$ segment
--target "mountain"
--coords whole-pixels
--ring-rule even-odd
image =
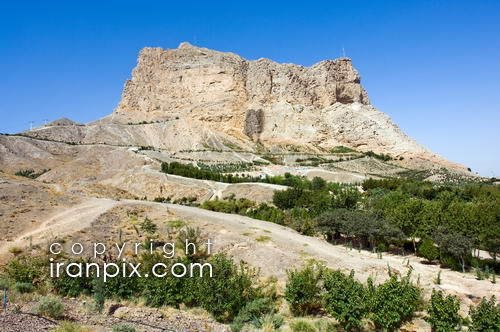
[[[495,197],[488,192],[487,204],[479,199],[477,204],[485,213],[478,213],[486,222],[476,220],[475,200],[444,205],[427,198],[443,189],[445,200],[460,195],[460,186],[434,186],[427,183],[405,182],[400,186],[425,197],[402,194],[397,190],[362,190],[361,182],[370,178],[400,177],[450,183],[477,179],[462,166],[448,161],[425,148],[403,133],[391,119],[372,105],[351,60],[346,58],[323,61],[309,67],[278,63],[265,59],[250,61],[234,54],[215,51],[183,43],[176,49],[145,48],[140,52],[137,65],[123,90],[123,95],[115,110],[106,117],[84,125],[63,118],[22,133],[0,135],[0,234],[0,265],[22,252],[34,256],[47,248],[46,244],[56,239],[69,247],[73,243],[144,243],[149,236],[142,226],[148,219],[157,226],[156,244],[178,238],[188,225],[215,242],[216,253],[222,251],[258,270],[262,276],[276,278],[281,295],[289,271],[314,257],[331,268],[354,272],[362,282],[373,277],[380,283],[390,275],[412,275],[425,290],[427,298],[436,286],[436,276],[444,275],[440,288],[458,295],[466,308],[481,297],[500,294],[500,288],[474,276],[444,269],[438,264],[421,264],[419,256],[394,254],[405,248],[397,233],[399,226],[378,223],[386,220],[366,217],[375,212],[368,209],[372,198],[397,200],[386,207],[402,207],[393,214],[398,223],[419,223],[415,228],[436,231],[434,220],[442,220],[445,227],[457,227],[467,216],[451,224],[447,218],[465,210],[475,220],[464,225],[488,225]],[[316,214],[326,212],[352,213],[374,223],[369,229],[386,225],[380,234],[387,234],[390,252],[382,254],[371,250],[349,250],[344,246],[328,242],[326,234],[314,225]],[[143,317],[147,324],[164,324],[173,322],[141,305],[131,304],[131,308],[119,307],[135,317]],[[428,329],[425,321],[418,317],[409,322],[408,331]],[[71,300],[69,316],[84,320],[83,311]],[[193,328],[217,323],[195,316]],[[100,315],[101,322],[91,321],[109,327],[109,315]],[[315,177],[351,185],[328,185]],[[285,208],[279,204],[281,197],[295,203]],[[159,325],[175,331],[185,328]],[[211,325],[216,330],[225,330],[219,325]],[[311,183],[293,175],[308,177]],[[300,189],[279,193],[292,187]],[[403,233],[408,240],[415,235]],[[397,182],[381,181],[389,186]],[[425,222],[430,213],[432,223]],[[31,302],[26,308],[35,308]]]
[[[426,149],[402,132],[387,115],[379,111],[371,104],[367,93],[361,84],[361,77],[348,58],[322,61],[310,67],[288,64],[280,64],[267,59],[249,61],[235,54],[211,50],[182,43],[177,49],[145,48],[141,50],[136,68],[132,71],[132,78],[126,82],[120,102],[112,114],[86,126],[49,126],[30,132],[31,136],[76,142],[127,145],[152,146],[173,152],[193,150],[233,150],[255,152],[263,148],[272,152],[289,151],[313,153],[325,153],[338,146],[345,146],[361,152],[371,151],[391,156],[400,165],[414,169],[447,168],[464,173],[465,167],[450,162]]]

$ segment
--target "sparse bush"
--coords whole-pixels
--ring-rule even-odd
[[[259,323],[257,324],[261,329],[263,332],[268,331],[275,331],[279,329],[284,323],[284,319],[282,315],[278,314],[268,314],[259,318]]]
[[[16,176],[21,176],[33,179],[35,179],[42,175],[43,174],[49,171],[49,169],[44,169],[38,172],[32,169],[23,169],[25,170],[20,170],[15,173]]]
[[[330,152],[335,154],[336,153],[348,153],[357,152],[353,149],[348,147],[342,146],[336,146],[330,150]]]
[[[136,330],[133,326],[126,324],[117,324],[112,327],[112,332],[135,332]]]
[[[11,284],[9,280],[4,278],[1,278],[0,276],[0,290],[6,290],[10,289]]]
[[[289,304],[292,312],[297,315],[305,315],[315,313],[322,307],[322,279],[324,271],[324,266],[316,262],[309,262],[302,270],[293,270],[288,272],[288,277],[285,290],[285,297]]]
[[[46,316],[57,319],[63,316],[64,311],[64,307],[62,303],[58,298],[50,296],[46,296],[41,298],[38,304],[37,309],[37,313],[41,315]]]
[[[62,321],[59,325],[53,332],[90,332],[90,330],[81,326],[74,322],[66,321]]]
[[[34,291],[35,289],[35,288],[32,283],[17,282],[14,286],[17,292],[18,291],[20,293],[30,293]]]
[[[23,249],[18,247],[11,247],[10,249],[9,247],[9,252],[13,254],[15,256],[17,256],[21,254],[22,252],[23,254]]]
[[[445,332],[459,330],[462,320],[459,314],[460,304],[458,299],[452,295],[444,296],[443,291],[437,291],[433,290],[431,297],[431,300],[427,308],[428,317],[426,317],[426,321],[431,325],[433,331],[440,332]]]
[[[474,332],[481,332],[485,331],[492,332],[500,331],[500,304],[496,303],[496,299],[493,295],[489,300],[485,298],[483,298],[479,305],[475,307],[471,307],[469,313],[471,320],[470,330]]]
[[[16,282],[23,283],[30,283],[36,285],[40,282],[46,272],[46,268],[45,263],[42,259],[38,257],[28,256],[18,256],[10,261],[5,268],[6,275],[10,278]]]
[[[104,280],[101,278],[95,278],[93,281],[93,286],[94,300],[95,310],[100,313],[103,311],[105,302],[105,297],[104,293],[105,291],[105,287]]]
[[[142,231],[150,236],[152,236],[157,230],[157,226],[152,220],[147,217],[145,217],[144,221],[140,223],[140,228]]]
[[[435,284],[440,285],[442,281],[441,276],[441,270],[439,270],[437,276],[435,280]]]
[[[365,155],[370,157],[384,161],[388,161],[393,159],[392,158],[390,155],[386,154],[379,154],[373,152],[373,151],[369,151],[365,153]]]
[[[275,313],[274,304],[271,298],[258,298],[248,303],[239,311],[237,316],[235,317],[231,326],[232,331],[237,332],[241,330],[245,324],[252,324],[256,328],[262,328],[262,318],[266,315],[271,315]]]
[[[295,319],[290,323],[290,327],[292,331],[293,332],[317,332],[317,330],[312,323],[306,320],[302,319]]]

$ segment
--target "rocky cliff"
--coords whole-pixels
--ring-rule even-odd
[[[132,78],[126,82],[121,101],[112,115],[104,121],[125,124],[147,122],[177,122],[179,127],[191,132],[202,141],[211,135],[223,135],[239,141],[241,147],[256,141],[265,146],[299,147],[316,151],[327,151],[333,147],[343,145],[362,151],[372,151],[405,158],[435,162],[448,166],[452,165],[415,142],[401,131],[388,116],[373,107],[362,85],[360,76],[348,58],[322,61],[310,67],[277,63],[267,59],[250,61],[232,53],[219,52],[182,43],[177,49],[145,48],[140,52],[137,65],[132,74]],[[190,148],[198,148],[203,144],[195,139],[189,139]]]

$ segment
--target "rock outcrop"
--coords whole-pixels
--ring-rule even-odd
[[[174,131],[179,128],[193,132],[200,142],[190,138],[188,148],[200,148],[203,144],[204,137],[222,135],[238,141],[240,146],[257,141],[265,146],[299,146],[315,151],[327,151],[332,147],[343,145],[365,151],[388,154],[394,157],[441,164],[456,167],[415,142],[401,131],[388,116],[373,107],[362,85],[360,76],[348,58],[322,61],[310,67],[288,64],[280,64],[267,59],[250,61],[232,53],[219,52],[182,43],[177,49],[145,48],[140,52],[137,66],[133,71],[131,79],[126,82],[121,101],[112,115],[104,120],[122,124],[139,123],[175,122]]]

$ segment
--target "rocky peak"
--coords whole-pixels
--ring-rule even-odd
[[[353,68],[351,60],[347,58],[323,61],[309,67],[290,64],[282,64],[266,59],[250,61],[232,53],[216,51],[194,46],[184,41],[177,49],[145,48],[140,51],[137,67],[133,71],[132,79],[126,83],[121,102],[117,108],[116,113],[127,117],[148,119],[152,117],[162,118],[187,111],[193,112],[197,109],[203,108],[203,112],[214,111],[210,105],[217,105],[217,110],[224,108],[225,113],[238,112],[250,108],[263,107],[270,104],[283,102],[307,107],[322,108],[338,102],[345,104],[356,103],[369,104],[368,96],[360,84],[360,77],[357,71]]]
[[[125,86],[121,101],[112,116],[107,118],[111,121],[121,123],[159,122],[192,134],[182,147],[188,149],[198,148],[218,136],[241,145],[250,146],[256,142],[268,147],[299,147],[316,151],[327,151],[333,147],[341,145],[351,147],[361,151],[372,151],[410,160],[426,160],[432,163],[447,164],[441,157],[437,156],[404,134],[387,115],[374,108],[361,84],[361,77],[348,57],[322,61],[309,67],[284,63],[278,63],[268,59],[247,60],[233,53],[216,51],[182,42],[177,49],[145,48],[140,52],[137,65]]]

